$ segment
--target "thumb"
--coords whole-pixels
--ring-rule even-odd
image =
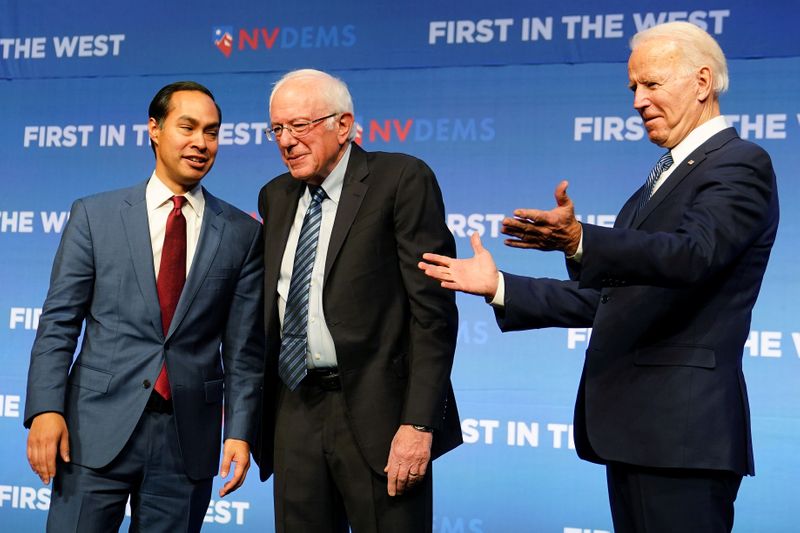
[[[565,206],[571,202],[570,198],[567,194],[567,189],[569,185],[568,181],[564,180],[559,183],[560,184],[556,187],[554,196],[558,206],[561,207]]]
[[[476,230],[470,237],[471,246],[475,255],[479,254],[485,250],[482,244],[479,233]]]
[[[61,436],[59,444],[59,450],[61,458],[65,462],[70,462],[70,456],[68,432],[64,431]]]

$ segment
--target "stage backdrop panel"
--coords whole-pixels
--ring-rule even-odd
[[[477,230],[503,270],[535,276],[566,277],[563,255],[511,249],[503,246],[499,222],[516,207],[551,207],[556,183],[567,178],[578,215],[587,223],[611,226],[619,208],[643,180],[662,150],[648,142],[627,86],[627,41],[633,33],[660,20],[690,20],[714,33],[729,56],[732,89],[722,98],[722,111],[743,137],[761,144],[774,159],[782,207],[781,225],[743,356],[751,403],[757,477],[744,480],[737,503],[736,532],[786,532],[798,530],[794,493],[798,473],[800,344],[798,261],[798,181],[800,126],[800,44],[794,28],[800,9],[797,2],[671,2],[567,2],[558,3],[480,2],[309,2],[299,11],[295,5],[249,1],[228,5],[198,0],[190,8],[158,2],[44,2],[0,1],[0,98],[3,122],[0,131],[0,317],[0,457],[0,523],[6,531],[43,531],[50,492],[27,466],[22,418],[28,360],[56,249],[72,202],[79,197],[144,181],[154,169],[146,131],[148,102],[161,86],[179,79],[194,79],[212,88],[224,113],[218,160],[203,186],[255,216],[258,188],[284,170],[276,148],[264,138],[269,89],[285,70],[309,66],[329,70],[348,82],[355,101],[360,143],[365,149],[406,152],[424,159],[438,175],[459,255],[470,256],[469,235]],[[435,463],[435,532],[611,532],[603,468],[578,460],[572,445],[572,407],[590,331],[581,328],[500,334],[490,308],[480,299],[459,295],[460,328],[453,380],[459,402],[465,445]],[[206,518],[207,531],[272,531],[272,482],[261,484],[253,469],[245,486],[224,500],[213,499]]]

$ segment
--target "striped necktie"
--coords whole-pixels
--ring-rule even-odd
[[[654,192],[654,188],[660,176],[674,163],[670,151],[668,151],[660,158],[649,174],[641,194],[637,210],[637,214],[642,210],[649,200]]]
[[[322,215],[321,210],[321,203],[327,196],[322,187],[308,185],[312,198],[304,218],[295,254],[292,273],[283,321],[282,338],[279,360],[279,375],[290,390],[295,390],[306,374],[307,328],[310,281],[314,265]]]

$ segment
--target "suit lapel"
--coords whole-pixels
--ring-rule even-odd
[[[145,195],[147,180],[141,184],[131,189],[131,193],[123,202],[120,213],[131,256],[131,261],[138,285],[148,311],[148,317],[159,335],[163,334],[161,323],[161,317],[154,270],[153,257]]]
[[[278,189],[272,198],[267,202],[264,224],[265,234],[265,242],[268,250],[265,256],[265,286],[267,290],[265,297],[265,307],[267,314],[267,324],[270,324],[271,314],[276,307],[275,303],[277,296],[277,286],[283,254],[278,251],[284,250],[294,218],[299,200],[305,189],[303,183],[289,176],[284,187]],[[275,250],[274,254],[268,251]]]
[[[209,193],[203,188],[205,204],[201,229],[198,242],[192,264],[185,283],[166,337],[168,340],[185,317],[215,258],[226,226],[222,205]]]
[[[695,168],[699,167],[706,158],[707,154],[719,148],[737,135],[733,128],[727,128],[714,135],[685,158],[653,195],[644,207],[637,215],[632,224],[631,228],[638,228],[647,218],[669,195]]]
[[[350,157],[344,179],[343,186],[331,234],[325,265],[324,279],[326,282],[331,269],[336,260],[369,186],[363,182],[369,172],[366,154],[357,144],[352,144]]]

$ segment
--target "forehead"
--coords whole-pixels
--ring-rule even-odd
[[[297,118],[310,118],[322,111],[325,106],[318,83],[307,80],[288,80],[273,94],[270,110],[271,120],[280,122]]]
[[[662,40],[654,40],[645,42],[633,50],[629,59],[628,66],[629,77],[632,78],[646,77],[658,75],[662,76],[676,69],[680,58],[680,51],[674,42]]]
[[[218,121],[218,115],[215,103],[209,96],[199,91],[179,91],[172,94],[168,111],[166,118],[176,118],[182,116],[186,116],[205,121]]]

